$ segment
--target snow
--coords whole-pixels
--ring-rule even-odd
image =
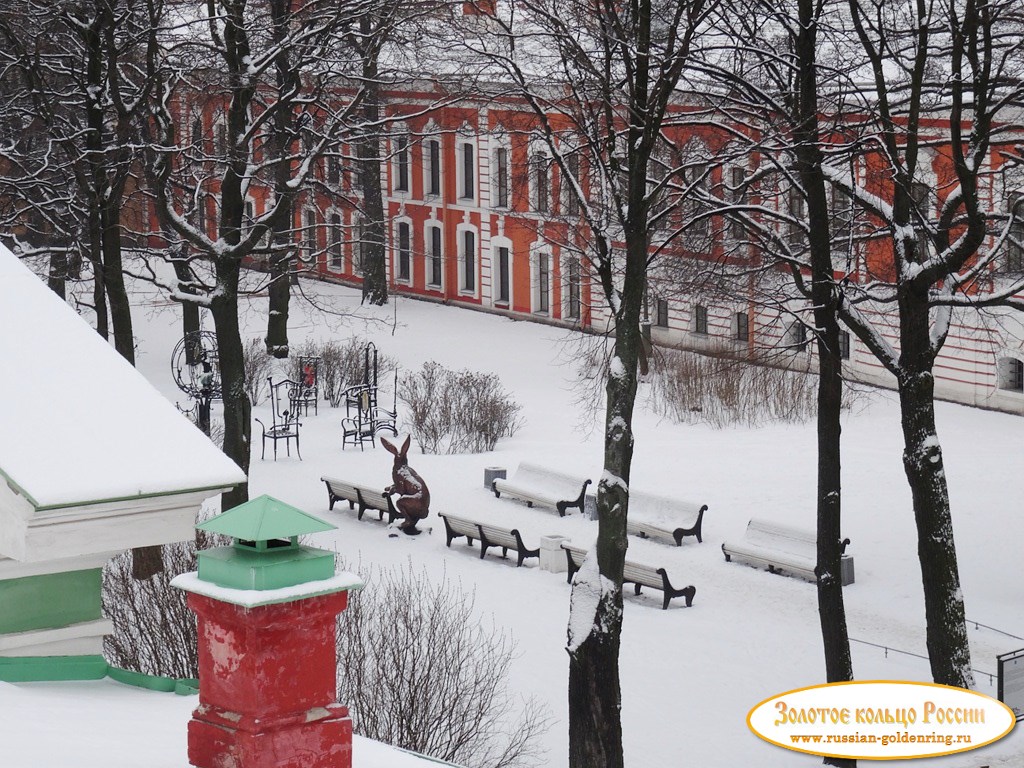
[[[250,608],[292,601],[341,591],[362,589],[363,581],[353,573],[339,572],[329,579],[318,580],[288,587],[266,590],[245,590],[220,586],[208,581],[201,580],[195,571],[176,576],[170,583],[174,587],[232,604]]]
[[[38,507],[222,487],[245,480],[242,471],[220,452],[136,371],[4,247],[0,246],[0,354],[5,369],[0,381],[0,436],[0,472]]]
[[[358,290],[305,282],[304,291],[338,315],[314,313],[302,300],[292,303],[290,318],[293,349],[307,338],[367,337],[409,372],[431,359],[451,368],[495,373],[523,407],[524,427],[490,454],[425,456],[412,447],[408,462],[430,487],[432,514],[420,524],[423,536],[394,538],[372,513],[359,522],[344,502],[329,512],[321,475],[385,486],[391,483],[392,456],[381,449],[340,450],[340,411],[322,403],[319,414],[303,417],[302,456],[260,462],[257,431],[250,494],[267,493],[338,525],[338,530],[312,536],[309,544],[337,551],[345,569],[366,576],[370,566],[420,568],[472,590],[480,619],[509,631],[519,647],[510,675],[515,694],[539,696],[554,716],[539,765],[562,768],[568,764],[566,644],[570,594],[564,575],[541,571],[532,558],[521,567],[457,540],[447,549],[438,510],[518,527],[530,547],[546,534],[569,536],[579,546],[592,546],[597,524],[572,511],[565,517],[492,495],[483,488],[483,468],[499,466],[513,470],[523,460],[598,480],[603,464],[603,405],[595,390],[581,393],[574,355],[593,339],[558,328],[401,298],[382,308],[361,307]],[[719,429],[662,421],[647,404],[647,384],[640,384],[630,489],[708,503],[702,545],[688,537],[680,548],[630,537],[627,558],[666,567],[671,580],[698,587],[692,608],[677,600],[664,612],[659,591],[625,592],[620,668],[626,764],[638,768],[691,764],[716,768],[735,765],[781,768],[820,766],[821,759],[768,746],[745,727],[748,710],[768,697],[825,680],[814,585],[723,561],[720,542],[741,536],[751,516],[802,528],[814,528],[815,434],[814,424]],[[924,610],[911,501],[902,465],[903,444],[895,393],[859,393],[843,422],[843,535],[851,538],[857,582],[844,590],[857,679],[927,681],[930,673],[925,656]],[[936,411],[951,500],[978,692],[995,696],[996,655],[1024,647],[1024,562],[1019,555],[1024,529],[1017,489],[1024,472],[1020,417],[939,402]],[[185,768],[185,725],[196,698],[137,691],[101,683],[0,686],[0,737],[5,745],[4,768],[137,766]],[[166,362],[181,330],[177,308],[160,295],[138,291],[133,298],[141,370],[169,399],[179,399]],[[1024,761],[1024,738],[1017,732],[978,752],[914,761],[919,768],[1019,768]],[[262,295],[242,304],[243,339],[264,336],[267,299]],[[357,741],[354,768],[405,767],[397,758]],[[576,638],[591,627],[594,613],[573,609]],[[262,402],[253,409],[262,419],[269,410]],[[390,408],[390,391],[380,401]]]

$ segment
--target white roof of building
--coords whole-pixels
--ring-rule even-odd
[[[245,480],[244,473],[66,304],[7,249],[0,246],[0,453],[0,477],[37,510],[225,487]]]

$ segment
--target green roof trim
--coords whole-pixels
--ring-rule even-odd
[[[73,507],[113,503],[168,496],[174,496],[202,492],[215,492],[224,488],[233,488],[240,485],[242,481],[181,489],[151,492],[97,499],[85,499],[77,501],[46,505],[42,505],[24,488],[13,479],[10,475],[0,468],[0,476],[14,493],[25,498],[37,512],[58,510]]]
[[[263,495],[227,511],[197,526],[197,528],[208,532],[221,534],[245,541],[266,541],[334,530],[336,526],[296,508],[268,495]]]

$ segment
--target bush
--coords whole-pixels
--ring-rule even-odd
[[[475,613],[474,595],[464,593],[460,584],[414,572],[411,567],[373,571],[365,578],[373,587],[350,595],[349,608],[341,615],[339,625],[339,702],[349,705],[356,734],[471,768],[514,768],[544,764],[536,742],[548,728],[549,713],[534,699],[517,703],[508,690],[509,669],[514,656],[514,644],[496,628],[482,625]]]
[[[652,402],[656,411],[677,421],[691,423],[703,422],[719,428],[731,425],[755,426],[769,422],[803,422],[815,418],[817,403],[817,375],[761,365],[720,356],[706,356],[674,349],[659,349],[650,376]]]
[[[162,547],[164,570],[149,579],[139,581],[132,578],[131,553],[123,553],[108,563],[103,573],[103,595],[104,613],[114,623],[114,631],[104,639],[104,655],[110,665],[147,674],[175,678],[197,678],[198,672],[196,617],[187,606],[185,592],[170,586],[170,580],[179,574],[195,570],[195,542],[183,542]]]
[[[408,411],[407,427],[424,453],[475,453],[493,450],[499,438],[513,435],[523,424],[519,416],[521,408],[502,387],[496,375],[462,371],[452,371],[434,362],[427,362],[423,368],[400,383],[398,397]]]
[[[243,358],[245,389],[252,405],[258,404],[263,397],[263,392],[266,387],[266,380],[270,373],[274,358],[267,354],[263,341],[258,338],[252,338],[245,346],[243,350]]]
[[[300,381],[301,373],[298,360],[300,356],[313,356],[320,357],[318,372],[318,385],[320,393],[334,408],[340,406],[344,389],[364,382],[366,338],[354,336],[342,342],[331,340],[321,343],[308,340],[292,352],[289,377]],[[387,401],[379,396],[381,391],[391,391],[392,378],[398,367],[396,360],[378,351],[377,360],[379,389],[377,401],[383,405]]]

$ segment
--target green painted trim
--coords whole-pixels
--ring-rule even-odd
[[[190,695],[198,693],[198,680],[189,678],[178,679],[142,673],[112,666],[108,666],[107,676],[118,683],[160,692],[175,693],[181,695]]]
[[[17,494],[22,496],[34,507],[38,510],[38,502],[19,484],[15,481],[0,467],[0,474],[11,489],[13,491]]]
[[[245,481],[240,481],[236,483],[225,483],[209,486],[162,492],[156,492],[126,496],[72,502],[42,506],[36,506],[36,511],[50,511],[81,506],[90,506],[108,503],[112,503],[169,496],[173,496],[217,490],[223,488],[233,488]]]
[[[101,585],[102,579],[102,568],[93,568],[82,570],[45,574],[0,580],[0,634],[6,634],[63,627],[73,624],[98,620],[102,615]]]
[[[82,655],[76,656],[0,657],[0,681],[12,683],[48,681],[90,680],[101,679],[107,675],[108,665],[101,655]]]

